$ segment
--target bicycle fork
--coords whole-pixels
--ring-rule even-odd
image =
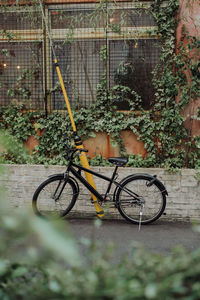
[[[60,190],[60,192],[59,189],[61,185],[63,180],[60,180],[53,195],[52,194],[52,199],[54,199],[56,203],[58,201],[64,189],[67,182],[68,181],[64,181],[64,182]],[[59,193],[60,194],[56,195],[58,191],[59,191]]]

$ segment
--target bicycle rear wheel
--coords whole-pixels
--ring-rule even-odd
[[[33,196],[32,203],[33,211],[38,215],[43,216],[47,218],[53,218],[62,217],[69,213],[73,207],[75,203],[78,196],[78,191],[76,186],[74,182],[69,177],[66,181],[63,174],[59,174],[51,177],[45,181],[38,187]]]
[[[152,176],[144,175],[134,175],[126,179],[122,184],[122,188],[119,188],[116,195],[116,199],[117,207],[121,215],[127,220],[133,223],[139,224],[141,220],[141,224],[147,224],[151,223],[159,218],[163,213],[165,209],[166,203],[166,197],[162,187],[160,186],[159,181],[155,181],[151,182],[152,180]],[[141,200],[138,201],[131,193],[131,192],[135,193]],[[142,212],[142,218],[141,215],[141,210]]]

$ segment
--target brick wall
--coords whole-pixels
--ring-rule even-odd
[[[166,219],[173,221],[176,220],[181,220],[185,221],[196,220],[200,219],[200,182],[195,179],[195,170],[189,169],[182,169],[176,174],[169,174],[165,169],[160,169],[126,168],[119,168],[118,171],[119,174],[118,181],[127,176],[134,173],[148,173],[153,175],[156,174],[157,176],[165,185],[169,194],[167,198],[166,215],[161,218]],[[66,168],[61,166],[51,166],[45,167],[41,165],[5,165],[4,167],[6,172],[1,178],[1,183],[7,190],[8,199],[11,206],[15,208],[19,208],[25,206],[31,207],[31,200],[34,192],[38,185],[50,175],[57,173],[63,173]],[[77,201],[70,215],[89,216],[95,216],[95,210],[90,201],[90,194],[81,183],[80,186],[80,193]],[[107,176],[111,176],[113,168],[107,167],[95,167],[92,169]],[[106,216],[114,218],[121,218],[118,212],[115,208],[110,207],[107,211]],[[94,178],[98,189],[102,194],[104,191],[106,186],[104,181]]]

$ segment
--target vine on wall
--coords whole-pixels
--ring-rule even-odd
[[[131,129],[143,143],[148,154],[144,159],[140,156],[130,155],[128,166],[148,167],[152,166],[167,167],[172,170],[183,167],[200,168],[200,136],[192,136],[191,129],[186,129],[183,111],[188,105],[198,100],[200,79],[199,72],[199,64],[195,57],[194,53],[200,49],[200,44],[196,37],[188,36],[186,32],[182,32],[182,39],[176,52],[175,45],[175,32],[177,25],[177,14],[179,7],[179,1],[169,0],[166,7],[162,7],[162,0],[155,0],[151,7],[152,14],[157,24],[157,35],[162,45],[162,51],[159,63],[153,73],[153,84],[156,90],[154,102],[150,110],[146,111],[142,108],[140,95],[124,86],[116,85],[108,91],[106,84],[106,77],[103,77],[97,88],[96,102],[88,108],[84,108],[73,112],[75,121],[78,126],[79,134],[84,137],[92,136],[94,131],[105,131],[113,138],[113,143],[120,145],[121,154],[126,155],[120,132],[125,129]],[[63,164],[67,163],[63,157],[65,149],[62,140],[64,132],[72,139],[71,126],[67,114],[55,112],[47,117],[41,112],[32,112],[22,113],[23,106],[12,106],[3,109],[1,127],[5,129],[20,140],[25,141],[31,135],[35,135],[39,142],[32,155],[22,161],[8,153],[3,154],[5,160],[19,163],[27,161],[36,163]],[[116,108],[116,98],[126,97],[131,92],[134,96],[134,101],[127,99],[130,103],[130,114],[118,112]],[[105,160],[99,157],[93,159],[92,164],[105,164]],[[102,53],[102,59],[106,59],[106,48]],[[200,120],[200,113],[196,116],[190,116],[196,120]],[[182,41],[187,35],[187,45]],[[38,136],[38,131],[45,132]],[[186,75],[189,74],[190,81]]]

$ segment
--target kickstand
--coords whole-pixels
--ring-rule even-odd
[[[139,226],[138,231],[142,230],[141,229],[141,225],[143,212],[144,205],[142,204],[141,208],[140,206],[140,210],[139,217],[140,215],[139,222]]]

